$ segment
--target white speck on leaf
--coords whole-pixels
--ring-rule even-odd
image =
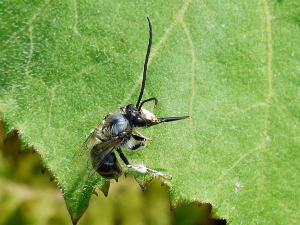
[[[239,189],[244,187],[240,182],[236,182],[235,185],[235,193],[237,193]]]

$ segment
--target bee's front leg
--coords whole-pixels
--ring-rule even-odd
[[[146,141],[146,140],[150,142],[151,144],[152,140],[144,136],[136,130],[133,131],[134,134],[132,135],[135,140],[142,141],[140,140]]]

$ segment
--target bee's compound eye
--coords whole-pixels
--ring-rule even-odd
[[[127,104],[126,109],[127,114],[128,112],[137,111],[137,109],[135,105],[131,104],[129,105],[128,106]]]
[[[146,126],[147,122],[146,124],[146,120],[139,116],[135,116],[133,119],[133,123],[136,127],[137,126],[141,127]]]

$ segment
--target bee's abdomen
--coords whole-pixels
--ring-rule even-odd
[[[97,169],[97,173],[103,177],[107,179],[116,179],[122,175],[122,168],[117,159],[114,153],[112,151],[103,162],[101,166]]]

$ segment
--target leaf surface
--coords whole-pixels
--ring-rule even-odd
[[[215,216],[223,217],[233,224],[248,223],[283,223],[288,219],[292,223],[299,222],[299,146],[299,110],[300,91],[299,72],[300,55],[299,48],[299,4],[295,1],[190,1],[149,2],[75,1],[1,1],[0,6],[1,49],[0,70],[0,111],[7,135],[15,129],[20,132],[23,148],[34,147],[42,157],[43,165],[49,169],[61,188],[73,220],[77,220],[87,207],[89,199],[95,185],[107,192],[110,183],[96,175],[89,180],[83,179],[84,167],[80,172],[76,163],[71,162],[73,155],[93,128],[97,126],[108,112],[114,112],[119,107],[136,102],[141,84],[143,64],[148,40],[147,15],[153,21],[153,47],[150,57],[146,89],[144,98],[156,97],[160,100],[154,112],[158,117],[191,115],[194,119],[159,125],[141,132],[154,141],[141,151],[125,153],[130,157],[132,164],[141,164],[173,176],[172,180],[164,180],[170,187],[170,197],[173,205],[194,201],[213,203]],[[147,183],[151,177],[135,173],[137,179],[142,183]],[[149,103],[148,109],[153,109]]]

